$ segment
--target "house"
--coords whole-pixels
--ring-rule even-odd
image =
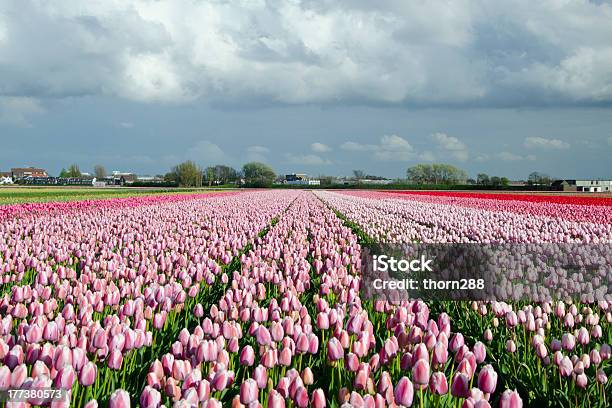
[[[386,179],[375,179],[363,178],[361,179],[357,179],[357,184],[374,185],[385,185],[392,184],[394,180]]]
[[[5,184],[13,184],[12,174],[9,172],[0,172],[0,185]]]
[[[127,172],[113,171],[111,176],[110,178],[114,181],[110,184],[120,185],[122,186],[126,184],[131,184],[138,180],[138,176],[136,174]]]
[[[316,179],[310,179],[306,174],[302,173],[293,173],[291,174],[286,174],[284,182],[285,184],[296,185],[307,185],[316,186],[320,185],[320,180]]]
[[[11,170],[12,178],[14,181],[28,177],[48,177],[46,170],[39,168],[31,167],[26,168],[12,168]]]
[[[612,180],[584,180],[566,179],[564,180],[557,180],[552,183],[552,187],[556,190],[561,191],[594,192],[612,192]]]

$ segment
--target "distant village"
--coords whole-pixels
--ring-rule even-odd
[[[79,177],[59,177],[50,176],[45,169],[34,167],[24,167],[22,168],[12,168],[7,172],[0,171],[0,184],[14,184],[27,185],[50,186],[65,186],[69,185],[74,186],[92,186],[96,187],[115,186],[123,186],[132,184],[139,182],[153,184],[162,184],[166,181],[161,177],[157,176],[140,176],[130,172],[112,171],[109,176],[97,178],[91,174],[86,172],[80,173]]]
[[[0,171],[0,185],[9,185],[13,184],[37,186],[89,186],[96,187],[119,186],[163,186],[169,182],[162,176],[138,175],[132,172],[114,171],[103,177],[98,177],[86,172],[82,172],[79,177],[50,176],[45,169],[34,167],[23,167],[21,168],[12,168],[8,171]],[[318,187],[323,186],[382,186],[403,183],[407,182],[367,175],[356,170],[354,175],[347,177],[335,177],[327,176],[311,177],[304,173],[294,173],[277,176],[274,181],[273,185],[304,186]],[[612,180],[592,179],[563,179],[539,181],[534,182],[531,178],[527,181],[523,180],[514,181],[505,179],[504,183],[500,186],[513,188],[544,187],[548,190],[574,192],[612,192]],[[469,179],[460,185],[470,186],[482,184],[481,173],[476,181]],[[238,177],[233,183],[237,185],[244,184],[244,179]],[[217,185],[221,183],[213,181],[210,185]]]

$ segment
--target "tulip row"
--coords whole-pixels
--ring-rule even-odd
[[[491,352],[491,364],[507,387],[519,389],[523,396],[529,396],[529,404],[538,406],[548,404],[552,401],[561,406],[607,406],[606,395],[611,394],[611,385],[608,380],[612,367],[609,344],[612,340],[612,302],[603,300],[593,304],[554,302],[517,302],[510,304],[503,302],[431,302],[430,306],[437,313],[448,314],[460,332],[481,348],[484,343]],[[462,242],[465,231],[463,225],[471,223],[471,213],[455,212],[458,217],[455,223],[443,224],[448,218],[437,215],[444,210],[444,205],[428,205],[421,201],[414,203],[389,199],[381,200],[378,193],[372,198],[366,198],[369,193],[337,194],[324,192],[317,194],[335,208],[349,215],[356,232],[366,237],[366,242],[374,241],[365,231],[372,233],[378,239],[392,241],[402,228],[409,228],[420,223],[408,220],[430,218],[428,228],[445,230],[447,242]],[[582,230],[586,241],[594,241],[600,237],[587,235],[588,229],[581,228],[587,223],[579,223],[574,231]],[[510,227],[514,230],[528,229],[523,223],[518,222]],[[542,222],[541,217],[534,214],[528,222]],[[551,236],[540,237],[540,242],[554,242]],[[408,218],[404,209],[408,204],[412,217]],[[557,222],[564,223],[564,219],[560,216]],[[471,228],[468,233],[475,233],[477,229]],[[514,215],[508,219],[521,220]],[[459,214],[468,215],[462,218]]]
[[[468,348],[461,333],[452,333],[448,315],[442,313],[436,321],[430,318],[427,305],[419,301],[396,305],[363,303],[359,295],[360,254],[356,236],[333,212],[309,193],[303,193],[264,238],[242,257],[242,270],[234,273],[230,288],[217,306],[211,308],[206,319],[192,331],[184,330],[167,354],[152,364],[140,401],[142,406],[174,405],[179,406],[218,406],[222,403],[237,407],[250,406],[410,406],[418,393],[421,405],[432,404],[477,403],[484,407],[496,392],[497,374],[491,366],[485,364],[486,350],[482,342]],[[521,401],[516,391],[509,391],[495,395],[504,403]],[[470,386],[476,380],[478,387]]]
[[[612,198],[590,198],[571,196],[564,197],[554,196],[528,196],[509,194],[495,194],[432,192],[390,192],[376,194],[377,198],[385,198],[404,199],[412,201],[467,207],[486,211],[509,212],[530,216],[540,216],[552,218],[561,218],[567,221],[604,223],[612,224],[612,213],[609,209],[612,205]],[[372,193],[366,196],[372,197]]]
[[[602,222],[604,212],[609,217],[609,211],[603,210],[585,221],[573,221],[565,219],[563,209],[572,207],[559,205],[555,217],[540,215],[541,211],[536,211],[524,213],[507,210],[499,211],[507,202],[500,204],[491,199],[481,200],[477,207],[439,203],[438,198],[427,200],[420,195],[414,200],[405,195],[398,198],[386,193],[352,192],[342,194],[329,192],[317,192],[319,196],[351,220],[359,224],[365,233],[372,238],[387,242],[416,242],[459,243],[463,242],[484,243],[490,242],[499,243],[517,242],[526,243],[554,242],[559,243],[612,243],[612,223]],[[546,205],[529,203],[532,207]]]
[[[295,193],[273,194],[268,191],[242,195],[196,196],[189,200],[182,196],[146,197],[105,202],[99,209],[70,203],[46,216],[26,211],[0,223],[0,276],[2,280],[0,304],[0,389],[11,387],[60,387],[68,390],[73,405],[81,405],[88,399],[106,400],[116,385],[137,382],[141,372],[187,321],[198,319],[190,313],[195,304],[221,295],[229,272],[235,267],[242,248],[248,247],[290,203],[295,197]],[[28,286],[22,283],[24,277],[28,279]]]

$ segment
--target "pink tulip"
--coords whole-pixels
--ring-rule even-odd
[[[113,369],[114,370],[120,370],[122,365],[123,357],[122,353],[115,349],[113,350],[112,350],[108,358],[107,364],[109,368]]]
[[[517,391],[507,390],[502,394],[500,401],[499,408],[521,408],[523,404],[522,405],[522,400],[519,395]]]
[[[109,408],[130,408],[130,398],[128,393],[122,389],[118,389],[111,394],[108,404]]]
[[[454,375],[451,385],[451,394],[456,397],[465,398],[469,397],[469,383],[470,381],[468,376],[459,372]]]
[[[240,387],[240,402],[247,405],[257,400],[258,394],[258,386],[255,380],[249,378],[242,383]]]
[[[80,371],[79,376],[79,381],[82,386],[86,387],[92,385],[95,381],[97,373],[97,368],[95,364],[91,362],[87,362]]]
[[[313,391],[311,398],[311,404],[313,408],[325,408],[326,406],[326,400],[325,395],[322,389],[318,388]]]
[[[328,355],[329,359],[332,361],[336,361],[342,359],[344,356],[344,351],[342,346],[338,340],[334,337],[333,337],[329,339],[327,347]]]
[[[15,367],[11,375],[11,380],[10,387],[13,388],[20,388],[26,379],[28,374],[26,364],[22,364],[16,367]],[[2,389],[1,387],[0,385],[0,389]]]
[[[476,342],[473,347],[473,353],[478,364],[483,363],[486,358],[486,346],[481,342]]]
[[[487,394],[491,394],[495,392],[496,387],[497,383],[497,374],[491,365],[487,365],[481,369],[478,378],[478,386],[480,390]]]
[[[448,385],[446,377],[443,372],[434,372],[431,377],[429,383],[430,391],[436,395],[445,395],[448,391]]]
[[[396,403],[409,408],[412,404],[414,395],[414,391],[412,382],[406,377],[402,377],[398,382],[395,388],[394,394]]]
[[[429,362],[424,359],[419,359],[412,368],[412,376],[414,383],[423,386],[427,385],[429,382],[430,369]]]
[[[253,349],[249,344],[242,349],[240,356],[240,364],[246,366],[252,366],[254,362],[255,354]]]
[[[159,408],[161,405],[161,401],[162,397],[159,391],[149,386],[146,386],[142,393],[140,397],[140,405],[143,407]]]
[[[253,376],[259,388],[264,389],[266,388],[267,384],[267,371],[265,367],[261,365],[259,365],[255,368]]]
[[[268,408],[285,408],[285,400],[282,395],[279,394],[276,390],[272,389],[269,394],[268,396],[267,405]]]

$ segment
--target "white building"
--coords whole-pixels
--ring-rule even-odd
[[[612,180],[558,180],[553,183],[553,187],[556,187],[565,191],[590,192],[612,192]]]
[[[310,185],[314,186],[316,185],[320,185],[320,179],[310,179],[306,174],[302,173],[294,173],[292,174],[286,174],[284,182],[285,184],[294,185]]]
[[[0,178],[0,185],[13,184],[13,182],[12,177],[7,176],[3,176],[1,177]]]

